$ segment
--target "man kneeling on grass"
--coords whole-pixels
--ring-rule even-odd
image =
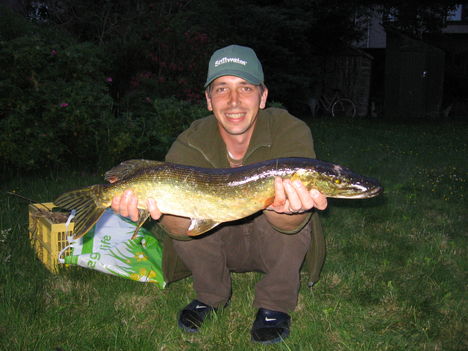
[[[265,275],[257,284],[253,304],[258,310],[251,331],[252,341],[266,344],[279,342],[290,334],[290,312],[296,308],[300,281],[299,272],[314,235],[322,235],[314,209],[324,210],[327,206],[327,198],[315,190],[308,191],[302,183],[276,178],[275,183],[275,196],[273,204],[262,212],[242,220],[227,223],[200,237],[190,238],[186,235],[191,219],[161,213],[157,206],[157,199],[149,199],[147,206],[153,219],[157,219],[168,235],[164,245],[165,255],[171,267],[180,267],[179,257],[192,275],[196,298],[181,310],[178,321],[179,327],[188,332],[197,332],[207,317],[219,308],[227,307],[231,296],[231,272],[261,271]],[[253,49],[232,45],[216,51],[210,59],[205,93],[208,110],[212,111],[212,115],[196,121],[176,139],[166,156],[166,161],[200,167],[217,168],[235,167],[281,157],[315,157],[311,132],[307,125],[281,109],[265,108],[268,94],[261,65]],[[138,220],[137,200],[130,189],[113,199],[112,207],[114,211],[133,220]],[[176,279],[187,275],[179,272]]]

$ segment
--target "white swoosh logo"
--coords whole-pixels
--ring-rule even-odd
[[[268,322],[277,320],[278,319],[274,318],[265,317],[265,321],[267,321]]]

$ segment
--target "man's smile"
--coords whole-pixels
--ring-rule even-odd
[[[240,120],[244,118],[246,114],[245,112],[238,112],[236,113],[225,113],[226,118],[231,121],[233,121]]]

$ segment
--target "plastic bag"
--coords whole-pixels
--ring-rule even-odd
[[[71,242],[71,254],[58,261],[62,263],[81,266],[117,276],[141,282],[156,283],[160,288],[164,288],[166,284],[162,270],[162,248],[160,243],[146,228],[140,228],[138,235],[135,239],[131,239],[136,226],[134,222],[118,215],[109,209],[105,211],[103,215],[92,229],[80,239]]]

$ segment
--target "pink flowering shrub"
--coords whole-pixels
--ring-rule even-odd
[[[24,21],[13,31],[4,30],[0,12],[0,125],[0,164],[6,169],[34,170],[67,165],[104,169],[129,158],[141,158],[162,159],[177,135],[190,125],[193,120],[209,114],[204,104],[195,103],[203,96],[201,87],[195,88],[195,80],[199,86],[204,79],[188,73],[195,68],[193,63],[183,66],[183,57],[172,62],[155,65],[162,59],[170,61],[170,50],[154,53],[154,64],[125,80],[119,71],[112,70],[115,58],[101,47],[88,42],[78,42],[63,32],[56,31]]]
[[[96,46],[88,43],[78,43],[65,35],[45,30],[37,30],[34,35],[24,24],[23,33],[19,30],[16,37],[0,37],[0,63],[2,67],[0,77],[0,163],[9,167],[24,169],[34,169],[80,161],[98,160],[99,148],[104,148],[104,142],[100,135],[106,133],[106,126],[110,124],[113,118],[112,110],[113,102],[109,94],[104,72],[106,67],[105,56]]]

